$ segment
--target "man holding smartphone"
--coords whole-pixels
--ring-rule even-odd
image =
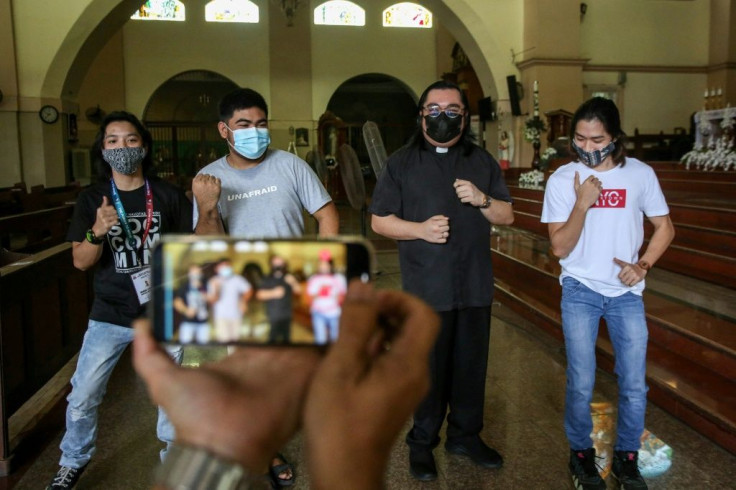
[[[403,288],[429,303],[441,316],[441,331],[430,358],[431,390],[415,413],[413,427],[407,436],[410,453],[410,473],[417,479],[425,481],[437,479],[437,471],[432,451],[439,443],[439,432],[449,408],[446,449],[450,453],[468,456],[474,463],[487,468],[498,468],[504,463],[500,454],[485,444],[481,438],[490,327],[493,280],[491,266],[490,238],[491,224],[510,224],[513,220],[511,199],[498,164],[491,155],[475,144],[469,126],[470,117],[467,98],[458,86],[449,82],[439,81],[429,86],[419,99],[416,130],[409,143],[390,157],[374,192],[371,207],[373,231],[398,241]]]
[[[317,176],[307,163],[291,153],[269,147],[268,107],[263,97],[253,89],[241,88],[228,94],[220,101],[218,131],[231,150],[228,154],[203,168],[193,180],[192,189],[194,200],[194,227],[196,235],[213,235],[226,233],[245,238],[290,238],[303,236],[304,231],[303,208],[318,221],[319,235],[323,237],[337,235],[339,227],[339,217],[334,203]],[[293,470],[278,473],[277,484],[290,486],[293,482]],[[283,464],[278,456],[272,463],[274,468]]]

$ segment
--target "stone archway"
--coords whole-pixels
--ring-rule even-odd
[[[415,127],[416,96],[404,83],[392,76],[376,73],[357,75],[345,81],[333,92],[326,109],[342,120],[346,127],[345,141],[355,149],[361,161],[369,162],[366,148],[362,140],[362,125],[369,120],[375,122],[381,130],[384,143],[388,154],[402,146]]]
[[[188,189],[190,181],[199,169],[223,155],[227,149],[217,130],[218,114],[218,104],[222,97],[239,86],[224,76],[205,70],[190,70],[172,77],[157,88],[146,104],[142,119],[152,133],[154,141],[153,152],[154,163],[158,174]]]

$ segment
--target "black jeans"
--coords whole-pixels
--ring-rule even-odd
[[[441,330],[429,360],[431,386],[430,391],[415,412],[413,429],[407,434],[406,443],[414,450],[430,450],[437,446],[440,440],[438,435],[449,406],[448,425],[446,433],[448,443],[470,441],[477,438],[483,426],[485,388],[490,332],[491,306],[438,312],[441,319]]]

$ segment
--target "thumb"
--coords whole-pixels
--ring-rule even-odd
[[[628,263],[622,260],[615,257],[614,257],[613,261],[618,265],[621,267],[628,265]]]
[[[109,206],[109,202],[107,197],[106,194],[103,198],[102,202],[101,207],[104,207]]]
[[[350,284],[342,308],[342,312],[340,320],[340,335],[328,354],[328,359],[336,359],[332,362],[336,366],[340,366],[343,371],[351,371],[357,376],[367,361],[367,352],[366,347],[371,337],[377,329],[377,309],[373,292],[370,285],[364,284],[357,280],[353,280]]]
[[[170,358],[161,350],[152,336],[150,322],[143,320],[137,320],[134,326],[135,335],[133,345],[133,363],[136,370],[146,383],[150,385],[156,382],[160,374],[174,365]]]
[[[581,185],[580,182],[579,172],[577,171],[575,171],[575,188],[577,188]]]

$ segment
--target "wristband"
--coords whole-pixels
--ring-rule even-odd
[[[98,238],[95,234],[91,228],[87,230],[86,235],[86,240],[90,243],[94,245],[99,245],[103,243],[104,239],[102,238]]]
[[[484,199],[482,203],[479,207],[482,209],[484,209],[490,207],[491,203],[492,200],[490,196],[484,194]]]
[[[271,489],[270,479],[263,475],[253,475],[237,463],[220,459],[202,448],[187,446],[171,445],[163,462],[156,470],[154,484],[173,490],[252,490]]]
[[[651,264],[643,260],[640,260],[637,264],[640,268],[646,271],[649,271],[651,268]]]

